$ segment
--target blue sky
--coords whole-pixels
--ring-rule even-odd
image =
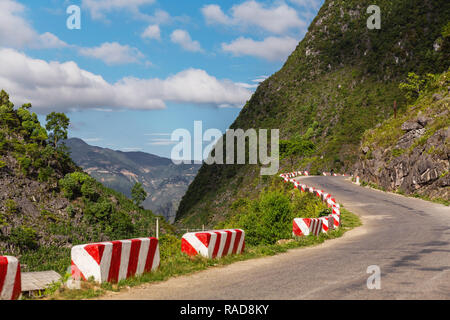
[[[317,13],[324,0],[249,1],[101,0],[80,0],[76,1],[54,0],[27,1],[23,0],[0,0],[0,88],[7,90],[16,106],[30,101],[44,124],[46,113],[53,111],[66,112],[71,119],[70,136],[79,137],[91,144],[124,151],[138,150],[169,157],[173,145],[168,134],[179,127],[193,131],[194,120],[203,120],[203,129],[216,128],[224,132],[234,120],[261,80],[279,70],[287,57],[304,36],[310,23]],[[66,10],[71,4],[81,7],[81,29],[67,29],[66,22],[68,16]]]

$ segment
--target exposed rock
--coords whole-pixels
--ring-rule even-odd
[[[432,97],[434,101],[438,101],[443,99],[441,98],[443,98],[441,94],[436,94],[438,93],[435,94],[434,93]]]
[[[401,127],[402,130],[408,132],[413,130],[417,130],[423,128],[423,127],[419,122],[413,121],[408,121],[404,123],[403,123]]]

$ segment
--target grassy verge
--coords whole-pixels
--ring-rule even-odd
[[[128,287],[132,287],[146,283],[164,281],[172,277],[190,274],[196,272],[212,267],[223,266],[239,261],[275,255],[295,248],[308,247],[318,245],[327,240],[341,237],[344,233],[362,224],[358,216],[342,208],[341,211],[341,228],[328,233],[321,233],[319,237],[311,236],[299,238],[293,241],[280,244],[246,246],[245,252],[240,255],[234,255],[226,256],[220,259],[206,259],[202,257],[190,257],[180,251],[181,240],[173,236],[164,236],[160,238],[161,265],[159,269],[155,272],[123,280],[116,284],[105,283],[101,285],[97,284],[92,281],[82,283],[81,289],[73,290],[67,289],[60,283],[55,284],[44,292],[43,296],[36,299],[47,299],[68,300],[89,299],[98,297],[108,292],[117,292]]]
[[[406,194],[403,190],[399,189],[398,190],[392,191],[392,193],[399,194],[408,197],[418,198],[427,201],[442,204],[446,206],[450,206],[450,201],[442,198],[436,197],[438,198],[429,198],[431,197],[425,195],[421,195],[417,193],[411,194]],[[389,192],[383,187],[371,182],[368,183],[364,181],[361,181],[361,186],[363,187],[367,187],[385,192]]]

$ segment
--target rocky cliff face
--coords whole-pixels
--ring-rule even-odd
[[[428,93],[420,98],[398,119],[390,119],[377,128],[368,132],[362,142],[360,161],[355,165],[355,175],[359,175],[363,181],[372,182],[389,191],[399,191],[411,195],[417,194],[433,198],[440,198],[446,200],[450,200],[449,188],[450,184],[449,168],[450,148],[450,105],[449,84],[450,72],[441,75],[439,88],[433,93]]]

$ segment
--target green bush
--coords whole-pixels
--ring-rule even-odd
[[[24,226],[20,226],[12,229],[9,238],[8,242],[18,247],[22,250],[30,249],[32,250],[38,248],[37,239],[37,232],[33,228]]]
[[[100,196],[96,188],[96,184],[95,180],[91,179],[87,179],[83,184],[81,188],[81,194],[87,199],[94,202],[98,200],[99,196]]]
[[[44,168],[40,168],[39,171],[38,177],[38,181],[43,182],[49,181],[47,180],[53,175],[54,171],[51,167],[46,167]]]
[[[111,202],[105,199],[102,199],[102,200],[96,203],[92,203],[90,202],[86,203],[86,206],[84,212],[84,217],[87,221],[94,222],[104,222],[108,221],[110,217],[113,212],[113,206]]]
[[[91,188],[95,180],[85,173],[81,172],[73,172],[75,173],[70,173],[66,175],[63,179],[60,179],[59,184],[63,192],[65,197],[71,200],[75,199],[83,194],[82,191],[83,186],[88,180],[88,186],[84,188],[85,194],[91,195]]]

